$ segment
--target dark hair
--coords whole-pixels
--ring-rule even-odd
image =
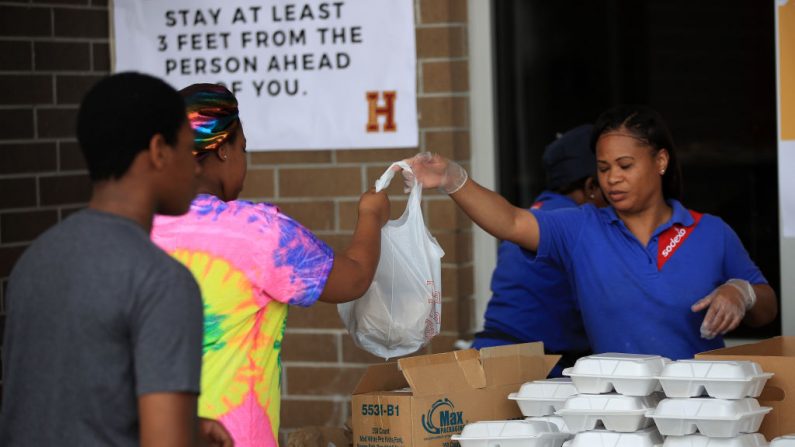
[[[89,174],[93,182],[122,177],[127,171],[138,153],[147,149],[153,136],[160,133],[169,145],[175,145],[179,129],[187,121],[184,101],[177,91],[162,80],[148,75],[132,72],[125,72],[106,77],[93,86],[82,100],[77,119],[77,137],[88,166]]]
[[[669,156],[669,162],[662,179],[663,198],[681,200],[683,191],[681,171],[672,136],[666,124],[660,115],[650,107],[643,105],[620,105],[609,109],[602,113],[595,123],[591,138],[591,148],[595,153],[597,140],[605,133],[616,130],[624,129],[651,147],[655,153],[661,149],[666,149]]]
[[[587,180],[592,177],[584,177],[575,181],[571,182],[556,189],[553,191],[562,195],[566,195],[575,191],[580,190],[584,190],[586,186]]]
[[[238,103],[233,93],[221,85],[204,83],[191,85],[179,91],[185,102],[191,125],[194,131],[194,154],[199,160],[205,157],[210,153],[215,152],[227,142],[236,141],[241,126],[239,116]]]

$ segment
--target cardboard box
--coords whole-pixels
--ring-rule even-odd
[[[397,362],[370,366],[354,391],[352,399],[353,447],[449,447],[459,445],[450,439],[452,435],[459,434],[467,423],[486,420],[518,419],[522,417],[516,403],[507,399],[509,394],[516,391],[527,381],[545,378],[561,356],[544,355],[542,342],[481,349],[473,349],[401,359]]]
[[[782,435],[795,433],[795,337],[776,337],[756,343],[721,349],[706,352],[696,355],[697,359],[718,360],[750,360],[759,363],[765,372],[771,372],[775,374],[767,383],[762,393],[758,399],[762,406],[768,406],[774,409],[766,415],[759,431],[769,440]]]

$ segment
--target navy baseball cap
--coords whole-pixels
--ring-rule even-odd
[[[593,129],[592,124],[585,124],[572,129],[561,135],[546,147],[542,158],[547,178],[546,187],[551,190],[556,190],[586,177],[593,176],[596,171],[596,159],[590,147],[591,134]]]

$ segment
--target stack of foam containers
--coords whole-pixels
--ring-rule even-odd
[[[467,424],[460,435],[453,435],[450,439],[457,442],[463,447],[561,447],[564,441],[570,438],[570,434],[560,432],[554,423],[542,421],[524,420],[511,420],[507,421],[484,421]]]
[[[510,394],[507,398],[516,402],[520,410],[527,420],[533,420],[550,422],[556,425],[560,432],[571,433],[562,417],[555,415],[555,412],[562,408],[570,397],[578,393],[570,378],[555,378],[528,382],[522,385],[518,392]]]
[[[757,363],[749,361],[680,360],[666,365],[658,378],[667,398],[661,401],[657,407],[646,414],[654,420],[660,433],[666,437],[664,447],[769,447],[763,435],[757,433],[764,417],[772,408],[761,407],[756,399],[762,391],[766,382],[773,374],[763,372]]]
[[[496,421],[481,421],[467,424],[460,435],[455,435],[450,438],[465,447],[562,447],[563,443],[572,437],[561,418],[554,414],[576,390],[569,379],[547,379],[524,383],[518,392],[509,394],[508,398],[516,402],[525,418],[524,420]]]
[[[570,377],[579,394],[570,397],[556,413],[563,418],[569,429],[577,435],[563,447],[661,447],[664,440],[654,426],[653,420],[647,418],[647,413],[656,407],[661,398],[658,377],[669,360],[661,356],[649,355],[606,353],[580,358],[573,367],[564,370],[563,374]]]

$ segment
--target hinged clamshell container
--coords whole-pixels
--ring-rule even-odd
[[[673,436],[683,436],[698,432],[708,437],[735,437],[742,433],[752,433],[758,431],[765,414],[772,410],[768,407],[760,407],[756,399],[748,398],[733,400],[706,398],[670,398],[661,401],[655,410],[648,412],[647,416],[653,418],[661,434]]]
[[[621,394],[633,396],[647,396],[661,389],[658,378],[669,359],[655,355],[605,353],[580,358],[573,367],[564,369],[563,375],[570,376],[579,393],[592,394],[608,393],[614,390]]]
[[[653,428],[647,428],[647,429],[629,433],[622,433],[603,430],[597,430],[578,433],[574,439],[563,444],[563,447],[663,447],[663,439],[659,432]]]
[[[646,417],[646,413],[657,406],[661,398],[659,394],[653,394],[649,396],[628,396],[613,393],[609,394],[581,394],[568,399],[563,408],[555,414],[562,417],[571,431],[576,433],[595,429],[600,421],[606,430],[621,432],[633,432],[650,426],[654,422]]]
[[[461,447],[561,447],[564,442],[571,438],[571,434],[559,432],[556,424],[546,421],[517,420],[519,421],[484,421],[467,424],[460,435],[453,435],[451,439],[460,443]]]
[[[667,437],[663,445],[665,447],[768,447],[768,444],[764,436],[758,433],[752,433],[750,434],[742,434],[738,436],[730,438],[717,438],[696,434],[684,436],[671,436]]]
[[[561,408],[567,399],[572,396],[578,393],[570,378],[557,378],[555,379],[539,380],[523,384],[518,392],[512,393],[507,398],[516,401],[523,415],[527,417],[534,417],[552,415]]]
[[[740,399],[746,397],[759,397],[767,381],[774,375],[763,371],[757,362],[747,361],[686,360],[680,360],[666,365],[659,379],[665,394],[669,397],[685,398],[706,395],[717,398],[728,399]]]
[[[553,415],[548,415],[550,416],[527,417],[526,420],[533,421],[543,421],[552,423],[557,426],[559,431],[563,433],[573,433],[568,427],[563,418],[559,416]]]

